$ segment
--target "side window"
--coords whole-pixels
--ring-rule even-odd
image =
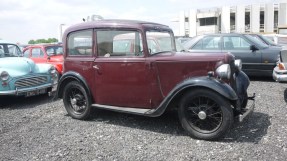
[[[96,30],[97,44],[98,56],[103,57],[126,57],[143,56],[142,49],[142,40],[141,35],[140,33],[136,31],[120,30],[98,30],[97,32]]]
[[[200,40],[191,48],[194,50],[201,50],[202,48],[202,40]]]
[[[71,55],[78,56],[91,56],[92,54],[92,34],[93,34],[92,30],[87,30],[83,31],[77,31],[70,34],[69,33],[68,40],[68,48],[67,46],[68,55],[73,56]]]
[[[205,50],[220,50],[220,38],[219,36],[215,36],[213,37],[207,37],[203,38],[202,43],[202,49]]]
[[[152,40],[148,39],[147,42],[148,45],[150,50],[152,50],[149,52],[154,53],[155,53],[161,50],[158,48],[158,46],[154,40]]]
[[[30,49],[26,50],[23,55],[23,56],[28,58],[29,57]]]
[[[244,39],[238,36],[231,36],[227,37],[224,37],[223,40],[223,49],[226,50],[250,50],[250,43],[248,42]]]
[[[36,58],[41,57],[41,56],[43,53],[40,48],[33,48],[32,51],[32,56],[30,56]]]

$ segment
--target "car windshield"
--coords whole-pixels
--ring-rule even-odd
[[[261,36],[261,37],[264,41],[268,42],[268,44],[275,46],[276,44],[276,43],[272,41],[272,40],[265,36]]]
[[[22,53],[18,46],[13,44],[0,44],[0,56],[1,58],[6,57],[17,57],[22,55]]]
[[[269,46],[267,45],[260,40],[257,39],[259,38],[256,38],[250,35],[245,35],[248,39],[252,41],[258,45],[263,48],[267,48]]]
[[[63,54],[63,47],[61,46],[49,46],[45,48],[47,55],[51,56],[54,55],[59,55]]]
[[[174,40],[173,39],[169,32],[150,31],[149,31],[146,34],[148,39],[147,41],[149,52],[151,55],[164,52],[171,51],[176,51],[175,46],[172,40]]]

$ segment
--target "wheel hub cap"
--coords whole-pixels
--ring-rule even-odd
[[[71,102],[74,106],[77,102],[77,99],[76,98],[72,98],[74,99],[71,99]]]
[[[204,111],[200,111],[198,114],[198,117],[202,120],[206,119],[207,116],[205,112]]]

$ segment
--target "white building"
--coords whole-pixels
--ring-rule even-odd
[[[266,4],[254,4],[248,5],[228,6],[224,6],[220,8],[200,9],[192,9],[188,11],[181,11],[178,20],[179,24],[179,28],[178,33],[174,33],[178,36],[190,36],[190,37],[207,33],[228,33],[232,32],[243,33],[276,33],[278,26],[287,26],[287,3],[279,3],[277,4],[270,3]]]

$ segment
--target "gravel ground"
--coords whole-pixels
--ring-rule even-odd
[[[249,89],[249,93],[256,92],[256,108],[252,116],[242,123],[237,122],[228,134],[223,139],[216,141],[207,141],[192,139],[187,134],[180,126],[176,113],[171,112],[157,118],[144,117],[101,110],[95,109],[92,110],[93,115],[90,120],[86,121],[75,120],[68,116],[63,106],[62,100],[52,101],[48,96],[39,96],[27,98],[1,98],[0,107],[0,160],[94,160],[172,160],[170,161],[188,160],[286,160],[287,156],[287,111],[286,104],[283,99],[283,93],[287,85],[274,82],[270,79],[262,78],[253,78]]]

